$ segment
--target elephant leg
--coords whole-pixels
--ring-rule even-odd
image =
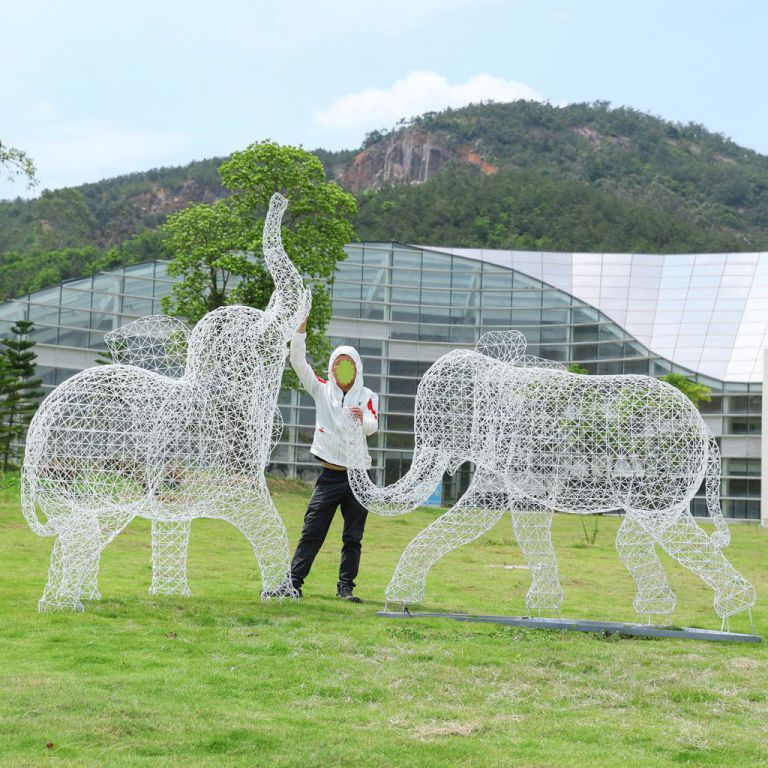
[[[644,623],[646,618],[650,624],[652,615],[671,615],[676,605],[676,597],[667,580],[666,574],[656,552],[654,539],[639,522],[637,513],[628,509],[618,530],[615,544],[620,560],[630,573],[636,585],[636,595],[633,602],[633,607]]]
[[[98,524],[100,545],[97,553],[84,566],[85,575],[83,581],[81,591],[81,600],[87,600],[91,601],[100,600],[102,596],[98,588],[98,576],[101,552],[131,521],[134,517],[134,513],[122,511],[97,515],[96,519]]]
[[[386,590],[386,601],[407,604],[423,601],[426,578],[431,567],[447,553],[476,539],[495,525],[508,505],[508,494],[493,487],[483,484],[477,474],[471,485],[455,506],[434,521],[411,541],[401,556],[392,579]]]
[[[252,545],[260,570],[262,585],[261,596],[262,600],[278,599],[288,597],[298,597],[298,593],[290,585],[290,554],[286,528],[274,505],[265,484],[263,491],[255,498],[233,510],[226,518],[242,532]]]
[[[81,600],[94,601],[101,600],[102,596],[98,587],[98,576],[100,556],[94,558],[86,569],[81,588]]]
[[[79,515],[75,512],[67,527],[61,531],[53,547],[48,576],[48,581],[38,605],[39,612],[56,611],[83,611],[83,605],[81,600],[84,584],[87,578],[92,579],[91,584],[95,584],[99,558],[102,546],[98,522],[93,515]]]
[[[40,611],[63,610],[83,611],[82,600],[100,600],[101,595],[98,589],[98,575],[101,552],[112,539],[135,517],[132,512],[109,513],[100,515],[75,511],[69,519],[67,527],[62,529],[52,551],[48,582],[38,606]]]
[[[686,507],[681,509],[679,517],[673,523],[654,535],[660,546],[672,557],[685,567],[697,575],[715,591],[714,610],[723,620],[724,627],[729,617],[742,611],[750,609],[756,598],[754,587],[732,566],[706,532],[700,528]]]
[[[85,558],[83,562],[84,576],[81,588],[81,600],[95,601],[101,599],[101,594],[98,588],[98,576],[101,552],[126,526],[134,517],[133,513],[127,512],[102,514],[96,517],[98,525],[100,543],[98,552],[89,559]]]
[[[553,512],[542,505],[529,500],[520,499],[515,501],[511,510],[513,528],[516,539],[527,562],[531,573],[531,585],[526,597],[526,607],[529,613],[537,612],[540,617],[542,610],[558,612],[565,595],[559,581],[557,559],[551,539],[551,528]]]
[[[192,595],[187,580],[186,565],[191,522],[187,521],[174,521],[152,520],[152,582],[149,592],[153,595],[176,595],[187,596]]]

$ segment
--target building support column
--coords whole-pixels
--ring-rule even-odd
[[[763,354],[762,404],[761,443],[761,496],[760,519],[761,528],[768,526],[768,349],[764,349]]]

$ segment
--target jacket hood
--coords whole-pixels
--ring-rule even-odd
[[[340,403],[344,395],[343,391],[338,386],[333,371],[333,365],[337,357],[341,355],[348,355],[353,361],[356,368],[356,375],[354,383],[347,394],[351,394],[353,397],[358,394],[364,385],[363,378],[363,367],[362,360],[357,350],[351,346],[343,345],[334,349],[329,358],[328,373],[328,382],[331,386],[331,391],[333,398],[336,403]]]

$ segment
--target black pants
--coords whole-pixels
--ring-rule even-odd
[[[351,588],[355,586],[354,580],[358,573],[361,554],[361,543],[368,511],[355,498],[350,487],[346,471],[341,471],[324,468],[316,482],[305,516],[301,537],[296,549],[291,566],[291,576],[294,587],[300,588],[307,576],[315,558],[325,539],[336,511],[339,506],[344,520],[342,539],[343,544],[339,572],[338,588],[346,586]]]

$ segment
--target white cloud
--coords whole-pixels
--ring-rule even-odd
[[[482,101],[508,102],[523,99],[543,101],[544,97],[529,85],[485,74],[473,76],[463,83],[452,85],[443,77],[430,71],[414,71],[385,89],[370,88],[338,98],[327,110],[314,112],[313,121],[322,128],[369,130],[374,128],[389,127],[401,118],[410,118],[428,111],[435,111],[450,107],[459,107]]]

